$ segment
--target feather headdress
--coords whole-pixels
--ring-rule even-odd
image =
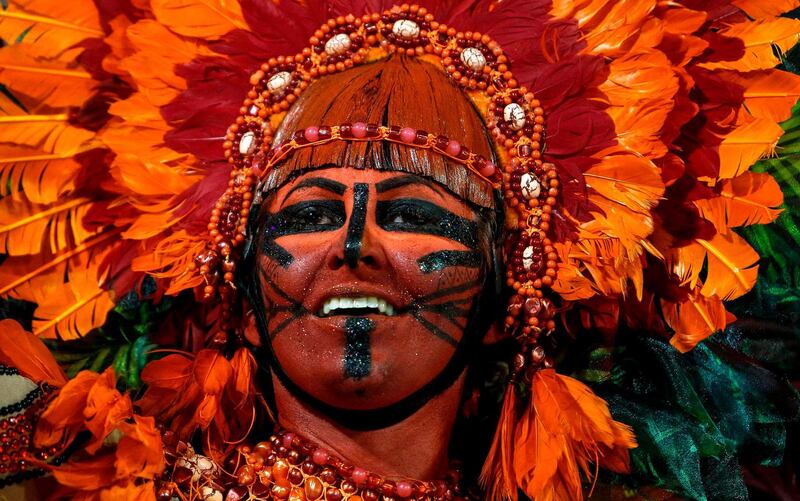
[[[800,21],[778,16],[800,2],[627,0],[468,1],[421,3],[441,21],[462,30],[481,30],[503,46],[519,81],[534,92],[548,113],[547,159],[557,165],[562,197],[553,221],[559,270],[553,288],[566,306],[587,307],[586,322],[592,324],[591,302],[601,299],[623,318],[663,317],[673,346],[685,352],[732,320],[723,305],[754,287],[758,256],[733,228],[775,220],[783,198],[776,182],[768,175],[747,170],[758,159],[772,154],[800,91],[800,77],[776,70],[780,54],[800,39]],[[331,16],[383,11],[391,2],[376,1],[165,0],[61,3],[50,0],[12,0],[0,13],[0,83],[8,90],[0,95],[0,252],[9,255],[0,265],[0,296],[35,302],[33,333],[45,338],[74,339],[102,326],[113,306],[131,291],[138,291],[145,276],[154,277],[159,297],[202,286],[202,278],[190,272],[193,258],[204,248],[206,227],[214,202],[227,184],[229,169],[220,146],[259,65],[273,56],[296,53],[306,46],[308,36]],[[606,457],[607,466],[620,469],[625,462],[613,449],[634,443],[627,429],[612,421],[604,404],[573,380],[542,370],[532,378],[534,413],[519,413],[511,390],[503,414],[520,418],[516,431],[506,430],[498,460],[505,479],[496,495],[513,497],[517,485],[537,499],[579,497],[579,471]],[[565,411],[577,418],[563,433],[551,429]],[[218,321],[215,311],[203,311],[202,326]],[[549,458],[537,451],[559,443]],[[512,442],[518,458],[509,457]]]

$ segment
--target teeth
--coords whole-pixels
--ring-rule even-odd
[[[384,314],[391,317],[395,314],[393,306],[382,299],[372,296],[367,297],[337,297],[326,300],[319,314],[325,316],[331,314],[335,314],[337,310],[350,309],[374,309],[376,313]]]

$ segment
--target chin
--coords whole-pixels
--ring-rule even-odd
[[[342,377],[341,373],[327,385],[329,389],[326,393],[325,397],[320,399],[329,404],[342,408],[357,410],[365,410],[381,408],[397,403],[414,391],[401,391],[402,383],[399,379],[399,375],[387,370],[383,367],[374,367],[370,374],[361,378]]]

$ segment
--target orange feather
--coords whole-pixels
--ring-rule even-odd
[[[188,41],[171,32],[164,26],[153,20],[143,20],[125,29],[125,39],[131,51],[130,55],[120,61],[118,68],[128,73],[139,89],[153,105],[162,106],[167,104],[186,88],[186,81],[172,70],[177,65],[185,63],[199,57],[214,54],[202,45]],[[169,51],[162,50],[163,47],[170,47]],[[167,67],[171,71],[164,71]]]
[[[737,127],[724,137],[719,148],[720,165],[719,178],[724,179],[736,177],[750,168],[756,161],[765,156],[774,155],[775,147],[779,139],[783,133],[783,129],[771,119],[763,119],[755,118]]]
[[[96,373],[89,371],[81,371],[77,376],[69,380],[60,390],[41,415],[35,431],[34,442],[38,448],[55,447],[64,447],[72,442],[78,432],[83,428],[84,420],[84,410],[89,392],[100,376]]]
[[[68,125],[69,117],[67,113],[36,113],[34,107],[30,114],[3,94],[0,94],[0,143],[13,143],[17,145],[40,149],[49,153],[60,152],[74,148],[90,141],[94,134],[90,131],[73,127]]]
[[[111,485],[115,479],[116,473],[113,456],[105,455],[100,455],[95,457],[81,461],[71,461],[52,469],[53,474],[59,484],[77,489],[88,490],[96,489],[100,486]],[[98,496],[89,497],[88,494],[85,499],[94,499],[96,500],[103,499]],[[153,495],[151,490],[151,501]]]
[[[756,70],[771,69],[782,62],[775,54],[775,47],[783,52],[787,51],[796,44],[800,36],[800,20],[785,18],[771,18],[737,23],[723,28],[718,32],[722,35],[741,39],[745,47],[745,55],[739,59],[734,61],[711,62],[699,64],[701,67],[712,70],[721,69],[728,69],[746,72]]]
[[[513,466],[514,448],[514,432],[518,416],[516,390],[514,385],[509,384],[506,388],[500,415],[491,448],[485,461],[479,479],[480,483],[486,491],[486,496],[489,501],[500,501],[504,499],[517,500],[517,488]]]
[[[743,10],[752,18],[756,19],[779,16],[779,15],[792,10],[800,6],[800,2],[796,0],[771,0],[767,1],[761,0],[733,0],[732,4]]]
[[[630,154],[615,154],[610,151],[598,154],[603,159],[584,173],[586,185],[609,202],[623,206],[632,211],[644,214],[649,214],[649,210],[657,204],[663,194],[664,188],[658,168],[649,160]]]
[[[108,253],[113,251],[115,247],[110,247],[93,256],[81,254],[76,256],[65,283],[63,275],[59,276],[54,273],[44,274],[18,286],[13,295],[35,302],[38,306],[34,312],[33,327],[34,334],[47,338],[75,339],[102,325],[108,312],[114,307],[113,294],[107,289],[104,265]]]
[[[755,283],[758,272],[758,255],[746,241],[733,232],[717,234],[710,240],[696,240],[692,243],[676,250],[670,254],[667,261],[673,271],[680,279],[682,284],[693,288],[702,283],[701,293],[707,297],[718,296],[724,300],[734,299],[749,291]]]
[[[157,20],[178,34],[191,37],[210,39],[215,39],[235,29],[246,29],[247,25],[244,20],[239,2],[235,0],[151,0],[150,7]]]
[[[569,242],[563,243],[553,243],[558,255],[559,270],[552,288],[559,296],[568,301],[572,301],[590,298],[597,293],[590,280],[583,276],[579,267],[581,254],[579,253],[573,254],[572,249],[577,247]]]
[[[614,122],[619,143],[630,150],[652,159],[662,157],[667,153],[667,146],[660,140],[660,134],[667,116],[673,108],[675,95],[679,88],[679,81],[672,68],[670,62],[662,52],[650,49],[626,55],[609,63],[609,77],[599,88],[605,95],[610,106],[606,111]]]
[[[755,224],[766,224],[776,219],[781,212],[779,208],[783,202],[783,195],[779,186],[770,174],[747,171],[735,178],[723,180],[720,184],[720,195],[714,198],[697,200],[693,203],[700,211],[702,217],[712,222],[719,233],[727,233],[729,227],[737,227]]]
[[[15,320],[3,319],[0,323],[0,363],[17,368],[21,374],[37,383],[45,382],[56,387],[62,387],[67,381],[66,376],[49,350],[39,338],[24,330]]]
[[[677,303],[661,299],[661,305],[665,320],[675,333],[669,341],[676,349],[684,353],[689,351],[698,343],[715,333],[724,329],[728,323],[729,315],[726,311],[722,300],[716,296],[706,296],[700,293],[699,288],[693,290],[686,299]]]
[[[11,43],[35,43],[38,49],[50,57],[57,57],[66,49],[75,45],[88,38],[100,38],[104,36],[95,4],[92,0],[73,0],[66,2],[55,0],[11,0],[6,9],[0,10],[0,38]]]
[[[82,220],[92,204],[90,200],[84,198],[62,199],[61,203],[42,205],[32,203],[19,195],[0,199],[0,251],[6,254],[15,256],[36,254],[43,251],[58,252],[73,244],[80,244],[97,233],[83,227]]]
[[[584,52],[612,57],[621,56],[631,48],[643,34],[642,24],[655,7],[655,2],[648,0],[589,0],[577,2],[570,0],[558,0],[553,2],[550,13],[553,17],[567,19],[573,22],[577,22],[583,34],[583,38],[587,45]],[[657,44],[655,40],[650,46]]]
[[[578,381],[558,374],[553,369],[543,369],[536,372],[532,382],[530,408],[524,411],[515,435],[514,465],[517,483],[530,499],[540,500],[582,500],[581,470],[589,479],[594,475],[590,463],[602,465],[606,455],[613,457],[612,464],[623,469],[627,464],[627,450],[637,445],[629,427],[613,420],[604,401],[593,394],[590,389]]]
[[[89,73],[83,70],[75,60],[81,49],[72,49],[60,60],[52,60],[41,57],[36,46],[24,44],[5,47],[0,51],[0,82],[4,85],[29,109],[35,109],[39,103],[46,102],[49,107],[79,106],[92,95],[96,82]]]
[[[133,416],[133,409],[130,397],[127,393],[121,394],[116,388],[116,378],[113,367],[109,367],[99,377],[88,393],[83,413],[86,429],[91,432],[94,437],[85,447],[86,451],[93,455],[102,447],[104,439],[122,423]]]
[[[777,122],[781,122],[791,117],[792,109],[800,96],[800,76],[789,72],[773,70],[763,70],[745,73],[727,71],[723,73],[725,79],[741,85],[744,89],[744,105],[746,110],[755,117],[767,119]]]
[[[80,267],[92,257],[87,257],[103,251],[108,245],[113,243],[113,239],[119,236],[121,229],[108,229],[78,245],[54,255],[45,253],[34,256],[8,257],[0,265],[0,296],[9,295],[16,298],[34,301],[34,296],[29,287],[26,295],[16,290],[31,281],[36,279],[40,283],[50,281],[60,284],[66,273],[74,267]]]

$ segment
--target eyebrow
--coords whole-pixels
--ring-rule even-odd
[[[290,190],[284,198],[285,201],[291,194],[297,190],[304,188],[317,187],[334,193],[340,196],[344,194],[347,188],[345,184],[340,183],[333,180],[321,177],[311,177],[303,180]]]
[[[413,175],[408,174],[394,177],[376,183],[376,192],[380,194],[391,190],[410,185],[419,184],[426,186],[437,192],[440,197],[441,194],[434,182],[428,179]]]

